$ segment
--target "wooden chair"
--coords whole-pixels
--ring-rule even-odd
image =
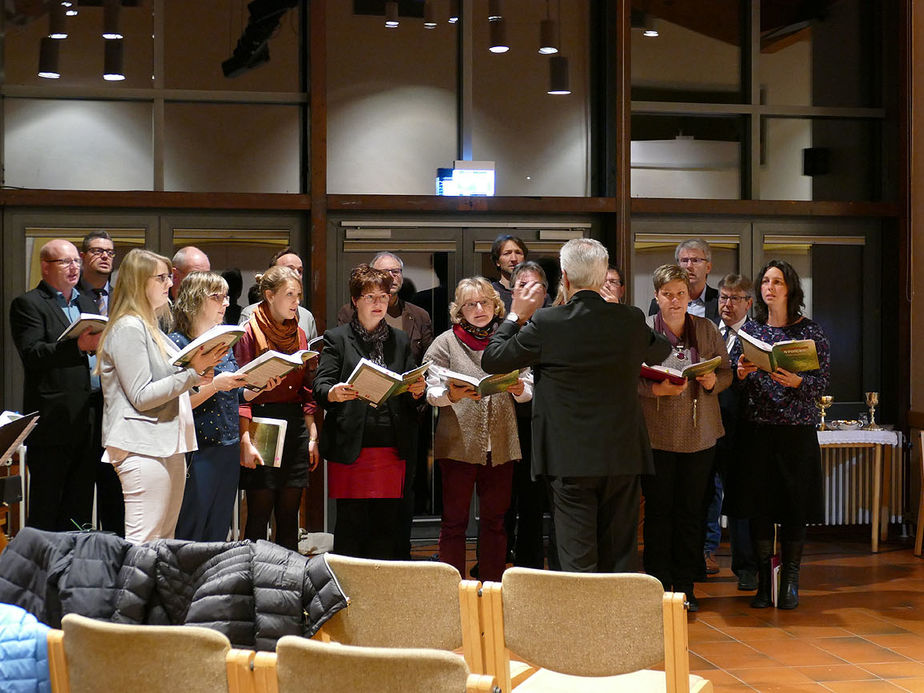
[[[470,673],[464,660],[453,653],[434,649],[361,647],[322,642],[293,636],[285,636],[278,641],[275,653],[259,652],[254,660],[255,693],[300,693],[307,690],[328,691],[375,691],[379,693],[492,693],[496,690],[494,677]]]
[[[460,594],[460,576],[456,569],[444,563],[424,561],[380,561],[325,554],[329,567],[349,600],[349,605],[335,614],[314,637],[318,640],[365,647],[414,648],[461,651],[470,670],[476,673],[484,673],[478,620],[469,609],[464,609]]]
[[[665,593],[658,579],[643,574],[581,574],[514,568],[506,570],[500,583],[485,583],[482,588],[486,673],[494,675],[504,693],[511,691],[650,690],[672,693],[712,692],[712,682],[689,674],[687,627],[683,593]],[[511,655],[526,662],[527,666],[511,668]],[[664,671],[650,670],[663,662]]]
[[[251,693],[253,689],[251,669],[254,652],[231,648],[229,640],[221,633],[207,628],[187,626],[130,626],[99,621],[68,613],[62,620],[62,629],[48,631],[48,655],[53,693],[97,693],[101,691],[123,691],[129,693],[211,693],[225,691],[232,693]]]

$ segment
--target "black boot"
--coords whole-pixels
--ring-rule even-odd
[[[757,566],[757,591],[750,603],[751,608],[767,608],[772,605],[771,590],[771,562],[773,546],[773,541],[769,539],[760,539],[753,542]]]
[[[782,541],[781,572],[778,603],[777,607],[781,609],[794,609],[799,605],[798,588],[800,567],[803,551],[804,541]]]

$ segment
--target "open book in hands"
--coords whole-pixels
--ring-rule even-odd
[[[246,376],[246,388],[259,390],[265,387],[271,378],[283,377],[295,369],[301,367],[311,359],[317,356],[318,352],[306,349],[287,354],[272,350],[267,351],[238,369],[234,374]]]
[[[502,374],[494,374],[479,378],[459,373],[437,365],[431,365],[430,372],[440,378],[443,382],[454,381],[462,385],[470,385],[474,388],[476,393],[482,397],[506,391],[511,386],[517,383],[520,371],[516,370]]]
[[[644,363],[641,367],[641,377],[658,382],[666,381],[676,385],[682,385],[684,382],[715,371],[722,362],[722,356],[716,356],[711,359],[688,365],[682,370],[659,365],[655,366],[649,366]]]
[[[220,346],[229,348],[233,347],[245,332],[245,328],[237,325],[216,325],[201,335],[180,351],[172,361],[173,365],[180,367],[188,367],[197,350],[202,347],[205,352],[210,351],[216,347]]]
[[[358,396],[376,406],[393,396],[406,392],[411,384],[418,380],[430,367],[429,361],[403,374],[396,373],[367,359],[363,358],[357,365],[346,382],[357,392]]]
[[[745,358],[755,364],[759,369],[769,372],[773,372],[780,368],[794,373],[815,370],[820,367],[814,340],[784,340],[771,345],[739,329],[738,336]]]
[[[78,337],[86,331],[96,334],[104,330],[108,321],[108,317],[102,315],[90,313],[81,313],[74,321],[72,321],[69,325],[57,339],[56,341],[61,341]]]

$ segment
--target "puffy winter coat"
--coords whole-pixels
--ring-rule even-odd
[[[323,557],[308,558],[268,542],[206,543],[166,540],[134,545],[110,534],[73,532],[53,533],[24,527],[0,556],[0,601],[19,605],[52,627],[59,627],[62,615],[72,613],[119,623],[168,625],[185,624],[211,627],[225,634],[235,647],[273,650],[278,639],[284,635],[312,636],[330,617],[348,603]]]
[[[7,693],[50,693],[51,689],[50,683],[47,650],[47,633],[49,629],[46,625],[39,623],[35,617],[19,607],[7,604],[0,604],[0,691]]]

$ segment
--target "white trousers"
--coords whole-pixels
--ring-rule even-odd
[[[131,453],[114,466],[122,486],[125,506],[125,537],[128,542],[137,543],[173,538],[183,498],[186,474],[185,454],[180,453],[164,458],[150,457]]]

